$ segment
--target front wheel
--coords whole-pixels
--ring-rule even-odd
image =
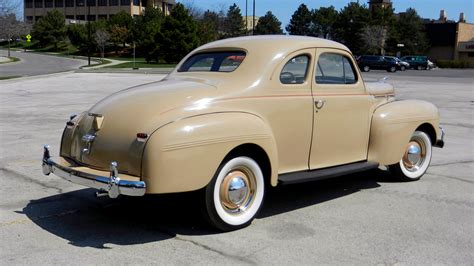
[[[261,208],[264,196],[264,177],[260,167],[256,161],[249,157],[239,156],[231,159],[221,165],[217,171],[214,177],[205,189],[204,212],[207,219],[213,226],[223,231],[229,231],[242,228],[250,224]]]
[[[388,71],[389,72],[393,72],[391,73],[396,72],[396,70],[397,70],[395,66],[393,66],[389,68]]]
[[[401,66],[400,69],[402,71],[406,71],[406,67],[405,66]]]
[[[415,131],[412,136],[406,148],[402,159],[398,163],[388,166],[389,171],[391,175],[401,181],[413,181],[418,180],[424,175],[427,170],[431,160],[432,154],[432,146],[430,138],[425,132],[419,131]]]
[[[370,67],[366,65],[366,66],[363,67],[363,71],[365,72],[369,72],[370,71]]]

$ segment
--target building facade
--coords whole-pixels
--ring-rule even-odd
[[[428,38],[430,42],[430,48],[428,52],[428,56],[435,61],[440,60],[452,60],[469,62],[470,66],[474,68],[474,24],[470,23],[466,23],[465,17],[463,13],[460,14],[459,21],[448,20],[445,11],[441,10],[439,19],[435,20],[427,20],[425,23],[425,27]]]
[[[124,11],[133,16],[139,15],[148,7],[160,8],[165,14],[169,14],[176,0],[24,0],[24,20],[27,22],[36,22],[48,12],[54,9],[60,10],[65,16],[66,20],[92,21],[109,18],[120,11]]]
[[[390,8],[392,7],[392,3],[391,0],[370,0],[369,2],[368,0],[369,8],[371,11],[375,9],[376,8]]]

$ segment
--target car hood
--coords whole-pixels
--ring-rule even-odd
[[[149,136],[158,128],[176,119],[176,112],[180,113],[182,117],[189,115],[200,105],[217,94],[216,86],[203,79],[182,79],[166,80],[135,87],[120,91],[105,98],[96,104],[89,110],[77,118],[76,125],[72,128],[66,128],[63,137],[61,152],[61,156],[73,159],[77,163],[101,170],[107,170],[111,161],[116,161],[119,165],[119,171],[134,175],[140,175],[140,164],[141,156],[145,143],[137,140],[137,133],[145,133]],[[86,135],[93,136],[88,142]],[[88,148],[88,152],[83,151]]]

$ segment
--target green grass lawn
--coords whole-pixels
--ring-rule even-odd
[[[140,61],[135,63],[135,67],[140,68],[173,68],[177,65],[175,64],[165,64],[151,63],[147,63],[144,61]],[[132,62],[126,62],[120,64],[109,66],[110,67],[104,66],[107,68],[132,68],[134,67],[134,63]]]

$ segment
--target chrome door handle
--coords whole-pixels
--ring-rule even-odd
[[[323,108],[326,102],[326,100],[316,100],[315,103],[315,107],[318,111],[319,110]]]

